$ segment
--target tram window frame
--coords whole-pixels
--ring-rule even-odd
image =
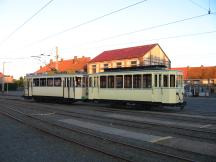
[[[107,76],[100,76],[100,88],[106,88],[107,86]]]
[[[156,73],[154,76],[154,87],[158,87],[158,75]]]
[[[176,85],[175,81],[176,79],[174,74],[171,74],[170,77],[170,87],[175,87]]]
[[[124,75],[124,88],[132,88],[132,75]]]
[[[141,74],[135,74],[137,75],[133,75],[133,88],[141,88]]]
[[[94,87],[98,87],[98,77],[94,77]]]
[[[115,77],[113,76],[108,76],[108,88],[114,88],[115,86],[114,87],[115,83],[114,85],[115,81]]]
[[[39,87],[39,78],[34,78],[33,81],[33,87]]]
[[[45,87],[46,85],[46,78],[40,78],[39,83],[40,83],[40,87]]]
[[[54,83],[53,80],[55,79],[51,78],[47,78],[47,86],[49,87],[53,87]]]
[[[116,75],[115,80],[115,87],[118,88],[123,88],[123,75]]]
[[[143,80],[142,78],[143,82],[143,88],[152,88],[152,74],[143,74]]]
[[[166,74],[167,75],[163,75],[163,87],[168,87],[169,85],[168,81],[169,79],[168,75]]]
[[[61,87],[62,81],[62,80],[59,76],[58,78],[54,78],[54,86],[57,87]]]

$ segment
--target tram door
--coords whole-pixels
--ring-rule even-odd
[[[30,79],[26,79],[25,84],[26,84],[25,87],[25,91],[24,89],[25,93],[24,91],[25,94],[23,95],[28,96],[32,96],[32,80]]]
[[[162,102],[163,91],[162,88],[162,75],[160,74],[154,74],[153,77],[153,81],[152,96],[152,101],[155,102]]]
[[[71,97],[70,94],[71,80],[71,78],[67,77],[68,78],[64,78],[63,83],[63,97],[66,98],[70,98]]]

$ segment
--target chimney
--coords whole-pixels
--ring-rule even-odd
[[[50,63],[53,63],[53,59],[50,59]]]
[[[40,66],[40,69],[42,69],[42,66]]]
[[[61,60],[62,63],[64,61],[62,57]]]
[[[74,60],[77,60],[77,56],[74,56]]]

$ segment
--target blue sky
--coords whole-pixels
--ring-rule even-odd
[[[215,66],[216,54],[216,14],[207,15],[210,1],[210,8],[212,13],[216,12],[216,0],[148,0],[135,6],[126,9],[93,22],[42,41],[40,40],[85,22],[140,1],[141,0],[81,0],[77,1],[73,0],[54,0],[43,10],[13,34],[9,39],[5,39],[16,29],[46,4],[50,0],[0,0],[0,63],[5,62],[5,73],[17,77],[36,71],[40,65],[44,66],[51,58],[54,59],[55,47],[59,47],[60,58],[69,59],[75,56],[85,56],[94,57],[104,51],[119,48],[155,43],[159,43],[162,48],[170,58],[172,63],[172,67],[193,66]],[[121,36],[110,39],[105,39],[118,35],[152,27],[204,14],[207,14],[202,17],[176,23]],[[41,61],[31,57],[43,53],[52,56],[41,58]],[[204,33],[207,32],[212,32],[212,33],[189,36],[183,36],[199,33]],[[0,66],[0,71],[2,71],[2,66]],[[182,36],[176,38],[175,36]]]

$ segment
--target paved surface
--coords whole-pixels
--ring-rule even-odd
[[[30,127],[24,125],[12,119],[10,119],[0,114],[0,162],[57,162],[88,161],[92,162],[96,161],[115,161],[103,154],[96,152],[92,150],[86,149],[78,145],[61,140],[53,136],[48,135]]]
[[[141,133],[134,132],[122,129],[115,128],[102,125],[94,123],[90,123],[85,121],[82,121],[74,119],[63,119],[58,121],[64,122],[69,124],[78,126],[83,128],[90,129],[96,131],[97,131],[108,134],[115,135],[123,137],[130,138],[143,141],[150,142],[162,140],[169,138],[171,137],[164,137],[153,135]]]

